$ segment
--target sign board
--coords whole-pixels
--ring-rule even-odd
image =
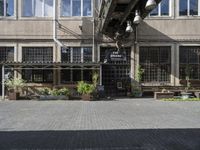
[[[126,61],[126,53],[124,50],[123,52],[119,51],[112,51],[110,54],[110,60],[113,61]]]

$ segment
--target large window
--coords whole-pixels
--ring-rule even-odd
[[[61,83],[73,83],[79,81],[83,81],[81,80],[91,82],[92,80],[92,70],[88,68],[88,69],[77,67],[73,67],[72,69],[67,69],[63,68],[61,71]]]
[[[200,15],[198,6],[200,1],[200,0],[179,0],[179,15],[182,16],[195,16]]]
[[[159,3],[158,7],[155,8],[150,14],[150,16],[170,16],[170,0],[163,0]]]
[[[142,68],[143,70],[144,68],[144,73],[142,79],[143,82],[170,82],[171,66],[171,48],[167,46],[164,46],[160,47],[140,47],[140,54],[139,52],[140,58],[140,64]]]
[[[50,47],[23,47],[22,50],[22,61],[25,62],[52,62],[53,60],[53,49]]]
[[[61,0],[61,16],[92,16],[92,1],[90,0]]]
[[[179,55],[180,67],[179,71],[180,79],[186,79],[186,76],[189,76],[190,79],[200,79],[200,47],[182,46],[180,46]]]
[[[27,17],[52,17],[53,15],[53,0],[23,0],[23,11],[22,16]]]
[[[43,70],[45,69],[32,69],[28,68],[30,69],[23,69],[22,72],[22,78],[28,82],[33,83],[52,83],[53,81],[53,70],[51,69],[46,70],[48,69]]]
[[[92,62],[92,47],[72,47],[70,48],[61,48],[61,61],[64,62],[71,62],[75,63],[88,62]]]
[[[14,61],[14,47],[0,47],[0,59],[1,63],[3,61]]]
[[[3,17],[10,16],[14,16],[14,0],[0,0],[0,16],[5,16]]]

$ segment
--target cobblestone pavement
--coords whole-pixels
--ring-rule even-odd
[[[167,102],[150,99],[118,99],[110,101],[34,101],[0,101],[0,150],[9,149],[18,150],[35,149],[39,150],[47,149],[58,150],[56,149],[83,150],[200,150],[200,102]]]

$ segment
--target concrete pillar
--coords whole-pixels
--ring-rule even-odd
[[[176,50],[175,45],[172,45],[171,48],[171,77],[170,75],[171,79],[170,77],[171,81],[171,85],[174,86],[175,86],[176,72],[176,59],[177,61],[176,56]]]
[[[175,53],[175,66],[174,64],[175,68],[175,86],[179,86],[180,85],[179,80],[179,46],[177,43],[175,47],[176,48]]]

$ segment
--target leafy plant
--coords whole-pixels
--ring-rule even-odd
[[[92,94],[94,92],[95,88],[96,87],[92,84],[89,84],[83,81],[80,81],[79,83],[78,81],[77,90],[80,94]]]
[[[135,80],[139,83],[140,83],[142,79],[142,75],[144,74],[144,69],[142,69],[142,68],[139,64],[136,69],[136,76]]]
[[[99,74],[96,72],[94,72],[92,76],[92,81],[95,88],[96,88],[99,80]]]
[[[8,89],[11,90],[15,90],[13,91],[17,92],[22,88],[25,86],[26,81],[22,79],[15,78],[11,78],[6,80],[5,79],[5,84]]]
[[[47,87],[42,87],[44,88],[40,88],[38,89],[41,95],[50,95],[51,93],[51,89]]]

